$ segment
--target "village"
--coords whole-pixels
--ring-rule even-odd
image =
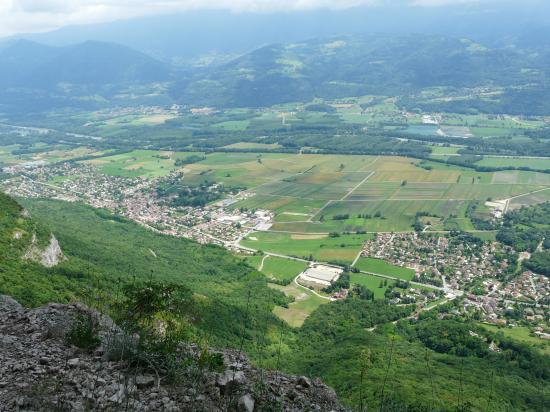
[[[550,283],[547,277],[528,271],[523,271],[520,276],[511,278],[510,274],[515,270],[517,263],[510,258],[515,254],[512,249],[497,242],[479,242],[460,236],[442,236],[438,234],[414,233],[376,234],[374,240],[365,242],[362,255],[382,259],[395,265],[411,268],[415,270],[415,280],[441,287],[445,290],[459,290],[465,293],[461,308],[466,312],[476,311],[481,319],[490,323],[505,325],[518,320],[535,325],[545,321],[550,299]]]
[[[174,206],[156,194],[157,184],[170,177],[155,179],[131,178],[102,174],[94,165],[84,164],[63,163],[49,166],[41,165],[31,168],[11,167],[3,170],[14,175],[3,182],[3,190],[12,195],[30,198],[49,198],[72,202],[81,201],[95,208],[104,208],[125,217],[159,233],[192,239],[203,244],[210,243],[224,246],[231,250],[239,250],[238,241],[254,230],[265,230],[270,228],[273,213],[264,210],[246,211],[227,209],[233,203],[252,194],[245,192],[238,193],[234,196],[203,207],[183,206]],[[216,190],[215,184],[209,189]]]

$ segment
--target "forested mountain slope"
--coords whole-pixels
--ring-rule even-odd
[[[400,97],[408,111],[417,108],[417,99],[409,97],[427,88],[446,88],[450,90],[490,88],[487,96],[475,100],[441,101],[434,110],[462,109],[464,104],[482,111],[531,114],[543,113],[548,109],[545,96],[550,87],[550,50],[543,44],[523,48],[514,46],[492,47],[463,38],[427,35],[392,36],[388,35],[347,35],[315,39],[296,43],[271,44],[246,53],[222,65],[212,65],[176,67],[156,60],[140,52],[113,43],[89,42],[63,47],[50,47],[23,40],[12,42],[0,49],[0,61],[10,63],[0,66],[0,113],[37,112],[63,107],[86,109],[121,105],[158,104],[168,105],[174,102],[192,106],[241,107],[261,107],[290,102],[306,102],[316,98],[336,98],[374,94]]]
[[[254,308],[258,324],[247,333],[247,342],[252,343],[263,339],[268,328],[278,328],[284,326],[270,311],[274,304],[284,304],[288,299],[281,293],[268,289],[266,279],[252,268],[223,249],[215,246],[202,246],[189,240],[157,235],[133,223],[102,210],[60,202],[45,201],[27,204],[31,215],[39,221],[21,217],[22,207],[2,194],[1,201],[7,206],[1,209],[3,257],[0,261],[1,272],[0,293],[12,296],[28,305],[37,305],[53,301],[66,302],[76,298],[88,298],[96,293],[116,293],[124,283],[149,280],[182,283],[197,293],[197,305],[204,308],[196,325],[197,329],[206,331],[214,343],[237,345],[242,332],[242,320],[246,317],[247,295],[251,291],[251,300],[247,303]],[[59,265],[48,269],[38,264],[21,259],[28,245],[28,240],[36,230],[41,238],[48,237],[51,231],[58,238],[66,258]],[[22,239],[13,239],[13,234],[20,226],[26,233]]]
[[[543,46],[537,52],[512,47],[492,48],[467,39],[422,35],[403,36],[340,36],[297,43],[269,45],[256,50],[212,71],[209,75],[200,77],[176,86],[173,92],[174,97],[186,102],[201,102],[220,105],[241,106],[262,106],[293,101],[307,101],[317,97],[331,98],[372,94],[401,95],[427,87],[474,87],[491,85],[504,87],[548,84],[549,78],[548,63],[550,54]]]
[[[0,59],[3,63],[0,69],[1,78],[0,85],[5,88],[18,88],[50,90],[57,90],[61,84],[92,88],[114,83],[119,86],[169,80],[168,67],[148,56],[129,48],[112,43],[88,41],[77,45],[62,47],[53,47],[23,40],[11,42],[6,48],[0,50]]]
[[[154,89],[153,85],[170,80],[171,76],[169,66],[132,49],[112,43],[97,42],[89,41],[84,43],[63,47],[53,47],[23,40],[10,42],[0,49],[0,113],[43,112],[62,107],[83,108],[96,108],[111,104],[117,94],[124,94],[127,88],[137,88],[146,86]]]

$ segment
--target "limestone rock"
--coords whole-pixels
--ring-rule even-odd
[[[254,410],[255,402],[251,395],[250,394],[246,394],[239,399],[238,404],[238,411],[241,412],[253,412]]]
[[[347,411],[338,402],[335,392],[317,379],[284,375],[279,372],[256,369],[242,353],[230,350],[210,350],[222,354],[227,369],[221,373],[210,372],[201,367],[182,369],[175,382],[170,382],[165,370],[144,370],[142,366],[136,368],[123,361],[110,360],[100,355],[110,352],[115,337],[124,335],[111,319],[81,304],[62,305],[54,304],[28,310],[9,297],[0,295],[0,411],[17,411],[85,410],[104,411],[127,410],[136,411],[225,411],[229,402],[234,402],[239,412],[249,412],[273,409],[274,404],[279,409],[290,412],[313,411]],[[102,350],[89,353],[67,345],[65,336],[77,316],[83,314],[91,317],[97,324],[102,345]],[[197,345],[186,344],[181,347],[182,364],[193,365],[190,359],[198,360],[203,349]],[[256,390],[260,385],[265,389],[260,393]]]

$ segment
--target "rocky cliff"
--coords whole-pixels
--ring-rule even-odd
[[[193,357],[200,357],[200,349],[188,343],[183,350],[187,355],[181,361],[184,366],[178,379],[167,380],[166,371],[130,365],[128,360],[113,360],[113,338],[122,333],[112,320],[80,304],[66,305],[52,304],[39,308],[27,310],[10,297],[0,295],[0,411],[100,410],[105,411],[260,411],[282,410],[287,411],[346,411],[338,401],[334,391],[319,380],[286,375],[279,372],[259,369],[252,365],[244,355],[236,351],[209,349],[224,361],[217,371],[193,367],[199,363],[188,361]],[[85,351],[67,343],[67,335],[81,315],[93,318],[98,327],[99,345],[93,350]]]
[[[55,236],[51,233],[50,242],[42,251],[37,245],[37,239],[36,234],[33,234],[31,244],[22,259],[32,260],[48,268],[56,267],[62,260],[66,259],[58,241]],[[17,240],[17,231],[13,236]]]

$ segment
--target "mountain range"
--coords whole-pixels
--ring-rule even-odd
[[[125,85],[135,83],[147,83],[159,81],[165,81],[169,79],[169,70],[168,66],[142,53],[118,44],[93,41],[88,41],[76,45],[61,47],[49,46],[25,40],[18,40],[4,47],[0,52],[0,57],[3,63],[0,69],[0,86],[7,88],[36,88],[48,90],[53,90],[61,84],[67,84],[91,87],[99,87],[109,84]]]
[[[359,7],[336,9],[294,10],[264,13],[209,10],[188,11],[184,13],[142,17],[97,24],[68,26],[46,33],[20,35],[16,37],[54,46],[66,46],[90,40],[119,43],[165,61],[181,65],[199,61],[205,56],[214,61],[226,61],[226,57],[240,55],[269,44],[278,43],[288,43],[343,34],[379,34],[399,36],[412,33],[458,37],[467,37],[494,47],[514,44],[524,47],[531,44],[549,44],[550,34],[550,5],[546,0],[500,1],[463,2],[432,7],[419,7],[408,0],[379,1],[376,7]]]
[[[469,88],[483,86],[500,87],[522,93],[526,90],[535,106],[545,93],[532,97],[536,91],[545,90],[550,83],[550,47],[538,46],[523,48],[514,46],[492,47],[464,38],[420,34],[414,35],[355,35],[333,36],[298,42],[270,44],[240,55],[222,64],[183,67],[165,62],[123,45],[106,42],[90,41],[68,46],[50,46],[26,40],[11,41],[0,48],[0,82],[1,112],[41,111],[53,108],[70,107],[91,109],[111,105],[131,105],[149,101],[223,107],[259,107],[296,101],[309,101],[315,98],[337,98],[370,94],[403,96],[428,87]],[[129,101],[127,95],[137,95],[143,98]]]

